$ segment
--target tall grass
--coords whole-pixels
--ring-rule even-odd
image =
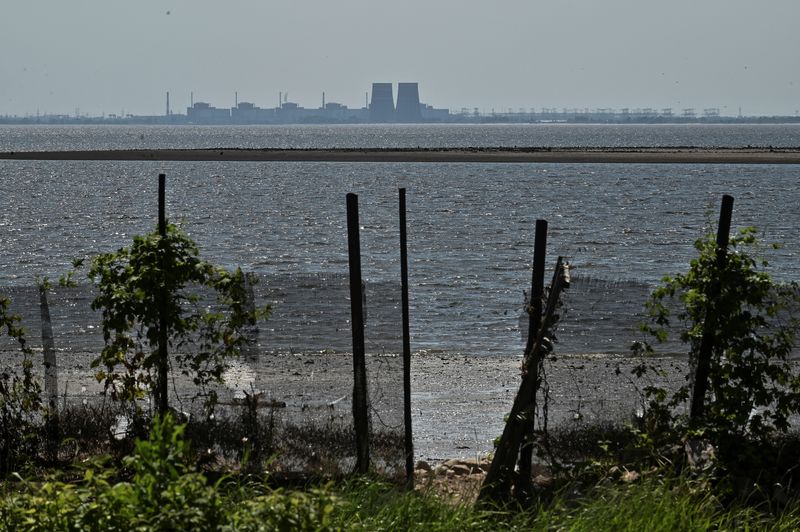
[[[584,494],[566,491],[547,505],[523,511],[512,509],[487,510],[463,504],[454,506],[431,493],[400,493],[381,484],[360,483],[348,486],[340,492],[344,502],[334,515],[334,523],[344,529],[367,530],[445,530],[456,531],[479,530],[544,530],[607,531],[746,530],[797,530],[800,526],[799,506],[793,505],[779,515],[763,513],[749,507],[724,508],[709,492],[701,491],[689,481],[675,479],[671,480],[649,480],[636,484],[601,487]]]
[[[724,508],[712,495],[683,480],[649,480],[629,485],[613,485],[594,489],[587,493],[564,492],[548,505],[529,509],[487,509],[465,504],[455,504],[429,491],[409,493],[382,481],[362,480],[293,490],[271,487],[259,481],[200,484],[196,472],[190,479],[175,477],[166,492],[184,494],[181,508],[137,507],[148,502],[140,497],[120,498],[121,494],[136,494],[137,487],[128,483],[110,483],[107,477],[80,483],[61,484],[52,482],[3,486],[0,502],[0,530],[84,530],[265,530],[463,531],[504,530],[636,531],[721,530],[797,530],[800,526],[800,506],[793,504],[779,514],[762,513],[751,507]]]
[[[682,477],[659,477],[653,472],[630,484],[611,481],[587,489],[585,484],[569,484],[547,502],[532,508],[486,508],[439,496],[432,485],[411,493],[385,480],[366,477],[294,489],[276,487],[270,480],[241,472],[224,475],[212,483],[197,467],[189,443],[184,438],[185,425],[176,424],[170,415],[154,421],[148,439],[137,440],[132,451],[120,464],[99,460],[57,473],[52,477],[28,480],[15,473],[0,483],[0,530],[28,531],[51,530],[213,530],[234,531],[279,530],[372,530],[468,531],[477,530],[616,530],[800,530],[800,501],[789,502],[779,511],[761,511],[752,505],[723,503],[708,488],[709,484]]]

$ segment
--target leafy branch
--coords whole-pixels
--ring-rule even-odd
[[[706,322],[712,325],[713,344],[709,369],[709,386],[701,425],[690,428],[718,435],[749,435],[764,438],[776,431],[785,432],[789,429],[789,416],[800,412],[800,377],[797,366],[789,361],[800,325],[797,315],[800,305],[800,287],[795,283],[777,283],[763,270],[768,264],[766,260],[757,260],[751,252],[758,247],[755,228],[746,228],[730,240],[725,261],[716,261],[717,246],[711,234],[695,242],[699,257],[692,259],[688,273],[665,278],[646,304],[649,321],[640,328],[658,343],[665,342],[674,317],[682,324],[679,338],[689,347],[690,369],[695,369]],[[659,418],[657,425],[683,426],[686,417],[675,413],[689,399],[694,371],[687,375],[687,382],[670,396],[663,388],[651,387],[646,390],[650,398],[650,418]],[[644,355],[654,353],[653,345],[646,341],[634,343],[634,354]],[[639,376],[648,370],[645,364],[634,369]],[[673,315],[670,309],[677,299],[680,309]],[[708,297],[714,287],[716,298]]]
[[[131,246],[93,258],[88,275],[98,286],[99,292],[92,304],[93,310],[102,310],[102,324],[105,346],[99,357],[92,362],[92,368],[99,368],[96,375],[114,399],[131,402],[152,391],[158,401],[167,401],[157,396],[156,377],[160,363],[159,336],[163,322],[171,348],[176,350],[175,360],[182,373],[192,378],[194,384],[203,387],[213,382],[221,382],[227,359],[239,355],[241,347],[248,341],[244,328],[255,324],[258,318],[268,318],[269,306],[256,311],[248,306],[244,283],[245,275],[240,269],[230,272],[201,259],[196,244],[175,224],[167,224],[165,236],[161,237],[157,231],[135,237]],[[201,291],[216,293],[217,306],[205,305]],[[217,398],[213,390],[208,396],[207,406],[213,406]]]

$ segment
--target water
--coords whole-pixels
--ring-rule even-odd
[[[556,124],[430,125],[377,125],[208,126],[0,126],[0,151],[117,149],[200,148],[335,148],[379,147],[384,148],[499,146],[582,147],[591,146],[626,147],[659,146],[745,147],[749,146],[800,147],[800,124],[726,125],[718,124],[646,125]]]
[[[391,285],[399,279],[397,187],[407,188],[413,348],[476,353],[520,353],[521,345],[519,321],[523,289],[528,289],[535,219],[549,220],[547,265],[565,254],[575,267],[574,274],[637,288],[602,297],[628,301],[631,312],[639,311],[644,291],[665,274],[683,271],[694,253],[692,242],[714,224],[724,192],[736,197],[733,227],[759,226],[768,242],[784,242],[784,248],[769,254],[772,275],[783,280],[798,280],[799,166],[719,165],[321,163],[2,161],[0,167],[5,192],[0,199],[0,285],[31,285],[37,277],[56,278],[67,270],[72,259],[114,250],[155,226],[157,173],[167,172],[167,211],[169,219],[180,221],[208,259],[229,267],[241,266],[265,276],[347,273],[345,193],[359,193],[362,234],[363,274],[369,284]],[[148,147],[279,146],[297,140],[299,146],[413,145],[530,145],[539,133],[553,145],[687,145],[702,137],[707,145],[797,145],[798,126],[549,126],[385,126],[220,128],[3,128],[4,149],[60,149],[84,147],[133,147],[136,142],[154,142]],[[602,311],[602,298],[585,311],[584,323]],[[621,350],[619,344],[604,346],[603,351]],[[144,140],[135,134],[147,130]]]

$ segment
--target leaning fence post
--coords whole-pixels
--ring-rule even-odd
[[[704,401],[707,390],[711,357],[715,339],[716,317],[712,312],[708,312],[720,295],[722,279],[718,278],[712,280],[712,284],[707,295],[707,308],[700,348],[698,355],[690,408],[690,419],[694,421],[702,417],[704,409]],[[716,240],[716,270],[719,274],[725,268],[734,199],[731,195],[723,195],[720,213],[718,229]]]
[[[362,301],[362,287],[358,203],[358,195],[349,192],[346,197],[347,215],[349,268],[350,282],[351,323],[353,352],[353,368],[354,372],[353,405],[354,427],[356,435],[356,472],[363,474],[368,473],[369,463],[369,417],[367,395],[367,382],[365,361],[364,325]]]
[[[528,335],[524,358],[526,361],[532,352],[541,325],[542,303],[544,288],[545,261],[547,233],[547,221],[540,219],[536,220],[533,264],[530,299],[526,309],[529,315]],[[524,438],[520,456],[517,484],[517,495],[520,500],[527,498],[530,490],[533,450],[531,438],[534,427],[534,420],[532,416],[524,421]],[[536,387],[533,387],[531,401],[533,413],[536,408]],[[538,364],[530,364],[527,371],[538,372]],[[533,380],[538,383],[539,376],[534,373]]]
[[[408,277],[407,242],[406,203],[406,188],[399,188],[399,195],[400,254],[401,266],[403,357],[403,374],[405,449],[406,487],[412,491],[414,487],[414,459],[411,405],[411,375],[410,371],[411,361]]]
[[[538,333],[533,348],[524,361],[522,380],[496,449],[489,469],[479,492],[478,501],[488,501],[501,502],[508,498],[520,452],[520,447],[524,438],[524,429],[523,420],[533,415],[533,405],[531,400],[534,396],[539,383],[533,379],[539,372],[528,371],[532,366],[541,364],[546,350],[544,346],[551,331],[558,321],[557,309],[562,290],[569,287],[569,265],[563,262],[562,257],[558,257],[554,274]]]
[[[166,414],[168,407],[168,342],[166,308],[167,294],[163,293],[167,287],[162,287],[159,296],[159,323],[158,346],[158,371],[157,396],[157,409],[160,415]],[[159,177],[158,204],[158,229],[160,237],[160,253],[162,276],[166,276],[166,266],[165,245],[167,232],[166,227],[165,204],[165,174],[161,173]]]

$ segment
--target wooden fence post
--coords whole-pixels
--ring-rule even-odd
[[[544,290],[544,282],[547,230],[548,222],[539,218],[536,222],[532,276],[530,298],[526,310],[529,315],[529,327],[524,359],[527,359],[532,352],[541,325],[542,301]],[[520,454],[519,468],[516,489],[517,497],[521,500],[526,499],[530,493],[533,450],[531,438],[534,427],[534,420],[532,416],[524,421],[524,439]],[[535,387],[531,399],[534,413],[536,406],[536,391]],[[530,365],[528,371],[538,372],[538,365]],[[539,379],[538,373],[532,377],[536,383]]]
[[[158,377],[156,398],[158,412],[162,417],[168,410],[168,337],[166,311],[167,294],[164,294],[165,286],[159,295],[160,302],[159,307],[158,361]],[[158,229],[160,237],[160,247],[162,275],[166,275],[166,258],[165,254],[166,230],[165,201],[165,174],[161,173],[159,177],[158,202]]]
[[[407,244],[406,199],[406,188],[399,188],[399,195],[400,254],[401,266],[402,312],[403,360],[403,383],[405,439],[404,444],[405,450],[406,488],[410,490],[414,489],[414,457],[411,406],[411,374],[410,370],[411,362],[410,333],[409,300],[408,271]]]
[[[347,205],[348,248],[350,283],[351,322],[353,353],[354,386],[353,391],[353,405],[354,427],[356,435],[356,471],[361,474],[367,473],[369,468],[369,419],[366,368],[365,363],[364,324],[362,301],[362,288],[358,201],[358,196],[352,192],[346,195]]]
[[[705,319],[701,344],[698,356],[690,407],[690,420],[694,422],[703,416],[705,395],[707,391],[711,358],[715,340],[716,316],[712,313],[707,311]],[[734,198],[729,195],[723,195],[716,240],[716,266],[717,272],[722,272],[727,261],[727,250],[731,223]],[[713,279],[707,298],[707,309],[710,309],[719,297],[721,290],[721,278]]]

